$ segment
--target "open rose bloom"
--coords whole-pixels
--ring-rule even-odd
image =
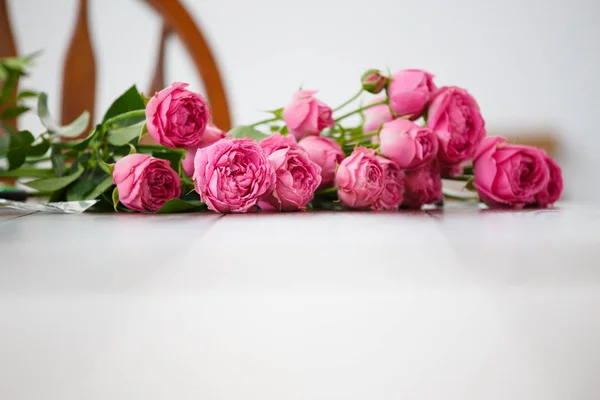
[[[115,164],[113,172],[113,181],[117,185],[120,202],[129,209],[142,212],[156,212],[169,200],[180,196],[181,191],[179,178],[177,174],[171,167],[168,161],[141,154],[131,154],[121,159]]]
[[[385,180],[384,170],[374,150],[361,147],[356,147],[352,154],[343,160],[337,171],[335,181],[338,188],[338,196],[340,200],[346,207],[358,209],[367,208],[374,205],[381,196],[384,190]]]
[[[274,188],[275,182],[275,172],[271,163],[259,145],[251,139],[223,139],[210,146],[199,149],[195,157],[194,181],[196,190],[209,209],[222,213],[244,213],[254,208],[260,200],[270,194]]]
[[[559,199],[562,189],[562,174],[558,165],[541,150],[530,146],[507,144],[506,139],[499,137],[488,137],[482,144],[475,157],[474,165],[475,183],[479,196],[487,205],[494,207],[506,207],[519,208],[529,205],[545,206]]]

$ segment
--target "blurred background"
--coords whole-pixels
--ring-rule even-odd
[[[565,199],[600,201],[599,168],[600,135],[596,119],[600,104],[600,45],[600,2],[596,0],[437,0],[419,1],[397,0],[297,0],[0,0],[4,10],[0,16],[0,57],[12,51],[22,56],[43,49],[31,76],[21,80],[20,89],[32,88],[49,93],[51,111],[65,120],[80,113],[90,103],[98,119],[117,96],[134,83],[145,93],[176,80],[191,83],[191,89],[206,93],[220,119],[234,124],[249,123],[268,116],[260,111],[282,107],[299,86],[319,90],[319,98],[333,107],[357,92],[361,73],[368,68],[390,69],[419,68],[435,73],[438,86],[455,85],[467,88],[479,102],[487,122],[489,135],[506,135],[513,141],[543,146],[560,160],[565,174]],[[20,119],[19,128],[40,132],[42,128],[34,114]]]

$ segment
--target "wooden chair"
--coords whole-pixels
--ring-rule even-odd
[[[231,126],[230,112],[222,78],[212,52],[201,31],[182,4],[177,0],[143,0],[142,2],[150,6],[162,17],[163,25],[159,53],[150,89],[147,93],[149,95],[166,86],[164,75],[164,66],[165,44],[168,37],[174,34],[178,36],[189,53],[198,72],[200,79],[204,84],[207,99],[211,107],[213,123],[223,130],[229,130]],[[77,18],[73,35],[65,58],[62,93],[61,119],[64,124],[75,119],[85,109],[91,113],[91,122],[95,122],[93,114],[96,100],[96,59],[90,38],[88,0],[79,0]],[[18,55],[5,0],[0,0],[0,57]]]

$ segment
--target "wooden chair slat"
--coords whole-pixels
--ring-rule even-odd
[[[77,19],[75,29],[66,55],[63,76],[62,99],[62,110],[61,119],[63,124],[70,123],[76,118],[85,110],[90,111],[90,120],[93,124],[96,95],[96,72],[95,57],[91,41],[88,20],[88,0],[79,0]]]

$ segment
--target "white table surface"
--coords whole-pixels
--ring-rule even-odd
[[[371,400],[386,399],[503,400],[600,399],[600,206],[569,204],[557,210],[510,212],[459,208],[431,212],[367,213],[302,213],[218,216],[214,214],[176,215],[25,215],[0,209],[0,399],[79,399],[221,399],[226,400],[343,399]]]

